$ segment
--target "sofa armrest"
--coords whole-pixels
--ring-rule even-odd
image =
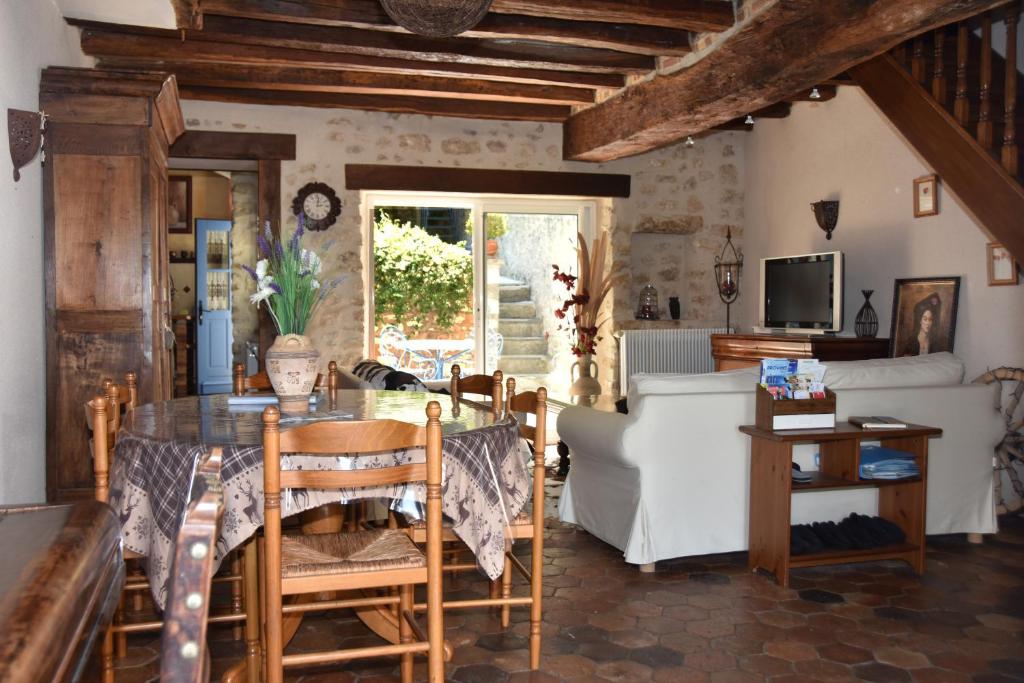
[[[557,421],[557,429],[559,437],[572,450],[573,456],[606,461],[621,466],[635,468],[635,464],[626,459],[623,445],[625,430],[633,421],[628,415],[599,411],[589,407],[579,406],[568,406],[559,413]]]

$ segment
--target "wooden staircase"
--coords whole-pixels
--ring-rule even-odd
[[[1017,31],[1021,2],[1016,0],[1006,6],[924,35],[849,70],[850,75],[962,202],[967,211],[1020,261],[1024,263],[1024,192],[1020,172],[1024,166],[1016,131],[1024,131],[1024,112],[1017,107],[1018,94],[1024,89],[1024,81],[1017,67]],[[993,23],[1005,22],[1006,58],[992,48]]]

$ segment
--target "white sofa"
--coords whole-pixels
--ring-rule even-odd
[[[558,417],[558,434],[571,450],[571,467],[559,505],[561,520],[577,525],[624,552],[626,562],[645,566],[664,559],[747,549],[750,440],[737,427],[754,422],[757,367],[705,375],[636,375],[631,378],[627,416],[574,406],[564,409]],[[943,428],[943,436],[929,440],[926,533],[993,533],[997,530],[992,485],[993,449],[1002,436],[1003,424],[995,408],[994,386],[963,384],[964,364],[948,352],[912,358],[827,363],[826,385],[837,393],[837,420],[853,415],[891,415],[907,421]],[[873,515],[877,507],[877,489],[866,487],[794,494],[791,523],[841,519],[852,511]],[[794,456],[803,469],[814,469],[814,445],[800,446]]]

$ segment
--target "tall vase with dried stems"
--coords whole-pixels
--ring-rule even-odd
[[[593,358],[598,343],[603,338],[597,335],[599,330],[607,320],[598,318],[602,304],[616,281],[618,269],[607,265],[609,241],[608,232],[602,232],[595,241],[591,250],[582,234],[578,234],[577,259],[577,275],[562,271],[558,265],[553,265],[553,279],[563,284],[570,295],[554,313],[560,324],[559,329],[565,330],[570,338],[571,351],[578,359],[572,368],[570,395],[578,397],[597,396],[602,392],[598,376],[598,367]]]
[[[287,245],[272,234],[269,223],[258,237],[258,247],[261,258],[254,268],[242,266],[255,282],[257,290],[249,299],[255,304],[265,303],[279,334],[266,353],[266,372],[283,411],[296,412],[308,410],[310,397],[319,368],[320,353],[305,334],[306,328],[323,301],[340,283],[341,277],[322,283],[322,260],[315,252],[301,247],[301,239],[304,233],[304,216],[300,213],[297,227]]]

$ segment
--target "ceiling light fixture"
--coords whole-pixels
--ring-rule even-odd
[[[687,137],[684,143],[686,147],[693,147],[695,146],[695,142],[692,136],[687,136]]]
[[[820,100],[822,96],[820,92],[817,87],[813,87],[808,97],[812,100]]]
[[[748,114],[745,119],[744,124],[747,125],[754,125],[755,121],[754,117],[750,114]]]

